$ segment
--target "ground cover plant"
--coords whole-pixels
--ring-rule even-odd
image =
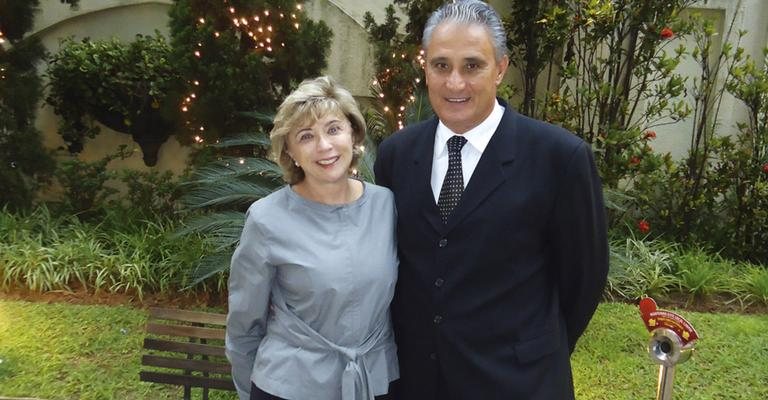
[[[55,216],[45,207],[40,207],[29,213],[19,215],[0,210],[0,290],[24,289],[36,292],[84,290],[91,293],[102,292],[131,294],[140,298],[146,293],[168,293],[185,288],[188,284],[187,275],[190,268],[206,251],[207,245],[202,238],[192,235],[182,238],[171,236],[177,225],[170,219],[158,219],[154,221],[130,220],[123,217],[107,216],[97,222],[83,222],[72,216]],[[221,289],[224,284],[223,276],[211,282],[212,288]],[[203,285],[198,288],[204,292],[208,286]],[[118,217],[122,222],[110,221]]]
[[[0,396],[29,396],[53,400],[77,398],[82,400],[112,398],[119,399],[172,399],[181,397],[179,389],[139,382],[138,376],[146,311],[125,306],[49,304],[0,299]],[[697,329],[701,337],[692,360],[678,368],[675,383],[675,397],[697,399],[759,399],[768,397],[768,354],[765,350],[768,346],[768,315],[736,315],[681,312]],[[648,337],[636,306],[618,303],[605,303],[600,305],[594,319],[580,342],[572,358],[577,399],[598,400],[653,399],[658,368],[649,361],[645,348]],[[213,391],[212,399],[234,399],[234,393]]]
[[[611,251],[611,261],[605,295],[608,299],[633,302],[645,296],[649,296],[681,304],[688,307],[741,311],[751,307],[755,310],[763,310],[768,303],[768,267],[730,260],[698,247],[691,248],[658,239],[631,237],[613,240],[610,245]]]

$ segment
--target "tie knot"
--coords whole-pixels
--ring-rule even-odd
[[[463,147],[468,140],[462,136],[454,135],[448,139],[447,144],[448,149],[449,153],[455,153],[460,152]]]

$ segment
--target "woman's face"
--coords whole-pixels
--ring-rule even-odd
[[[353,156],[353,132],[350,122],[346,117],[335,114],[330,114],[317,120],[310,126],[303,126],[288,134],[287,138],[287,153],[294,159],[304,171],[306,183],[312,185],[346,182]]]

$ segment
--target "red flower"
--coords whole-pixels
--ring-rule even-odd
[[[651,140],[656,138],[656,136],[657,136],[655,131],[649,130],[644,134],[644,138],[647,139]]]
[[[762,166],[762,170],[764,173],[768,173],[768,163],[767,163]]]
[[[671,28],[667,27],[665,27],[661,30],[660,34],[661,38],[666,40],[667,39],[671,39],[674,35],[674,33]]]
[[[649,232],[650,230],[650,225],[648,221],[644,219],[642,219],[638,221],[637,226],[640,232],[644,234]]]
[[[630,158],[629,163],[632,166],[637,165],[641,162],[641,158],[640,157],[635,155]]]

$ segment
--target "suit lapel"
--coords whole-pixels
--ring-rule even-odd
[[[505,104],[504,116],[482,155],[477,166],[474,171],[457,207],[449,218],[447,224],[443,225],[438,217],[442,232],[446,232],[452,229],[481,204],[484,199],[506,180],[504,168],[509,166],[514,160],[514,152],[518,149],[513,145],[517,124],[517,115]]]
[[[412,153],[413,157],[412,164],[413,168],[410,181],[411,187],[410,187],[415,203],[424,217],[433,227],[438,232],[443,232],[445,227],[440,218],[438,208],[434,201],[434,197],[431,186],[431,173],[433,161],[434,146],[435,134],[438,123],[437,117],[433,117],[427,124],[425,128],[417,139]]]

